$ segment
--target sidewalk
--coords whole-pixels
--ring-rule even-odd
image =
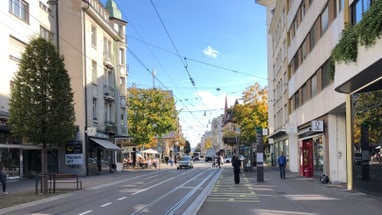
[[[156,168],[142,169],[130,169],[124,170],[120,172],[110,173],[104,173],[99,175],[85,176],[79,178],[82,182],[82,188],[84,189],[116,181],[127,179],[127,177],[133,177],[137,173],[144,171],[158,171],[161,169],[169,169],[171,168],[176,169],[176,167],[164,164],[160,164],[160,168],[154,169]],[[25,179],[11,181],[7,181],[7,192],[9,193],[8,197],[10,197],[14,194],[25,193],[35,192],[35,182],[36,182],[35,178],[31,178]],[[0,198],[4,195],[0,194]],[[72,186],[75,187],[75,185]]]
[[[338,214],[357,215],[361,214],[366,215],[382,214],[382,201],[380,197],[368,195],[360,192],[346,190],[345,185],[321,184],[318,178],[309,178],[301,177],[293,173],[287,173],[286,179],[280,179],[278,168],[274,167],[264,167],[264,182],[257,182],[257,173],[256,168],[251,172],[241,172],[241,181],[239,185],[234,185],[232,168],[224,168],[222,173],[211,192],[199,210],[198,214],[202,215],[207,214],[224,214],[257,215],[283,214],[294,215]]]

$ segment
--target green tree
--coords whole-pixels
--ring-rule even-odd
[[[75,118],[73,99],[73,93],[70,84],[70,79],[64,64],[64,60],[58,53],[53,44],[41,38],[30,40],[22,56],[18,71],[14,78],[14,87],[11,94],[9,111],[10,115],[9,122],[12,127],[12,133],[18,136],[24,137],[25,140],[33,144],[42,144],[42,168],[41,172],[43,176],[47,175],[47,144],[53,144],[60,145],[73,138],[75,130],[74,122]],[[45,177],[43,177],[43,192],[47,194],[47,182]]]
[[[189,141],[186,140],[185,142],[184,153],[186,154],[190,154],[191,150],[191,146]]]
[[[133,87],[128,90],[128,121],[129,135],[134,138],[134,143],[139,147],[141,147],[148,143],[154,142],[153,139],[155,136],[160,137],[165,134],[176,130],[176,126],[177,112],[176,112],[174,99],[169,91],[164,91],[156,89],[139,89]]]
[[[256,130],[258,127],[267,128],[268,126],[268,92],[266,88],[262,88],[258,83],[256,83],[249,87],[242,94],[242,104],[235,104],[234,109],[233,120],[239,124],[240,130],[240,142],[248,144],[256,140]]]

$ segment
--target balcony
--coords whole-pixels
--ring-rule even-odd
[[[104,85],[104,90],[103,88],[104,94],[104,99],[108,101],[114,101],[115,99],[115,91],[114,87],[108,85]]]
[[[117,133],[117,127],[114,122],[110,121],[106,121],[105,124],[105,133],[109,133],[113,134]]]
[[[110,53],[104,52],[103,55],[103,62],[105,66],[112,69],[114,68],[113,61],[113,57]]]

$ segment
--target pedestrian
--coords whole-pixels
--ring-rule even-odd
[[[239,156],[233,156],[232,159],[232,163],[234,175],[234,180],[235,184],[239,184],[240,182],[240,170],[241,162],[238,157]]]
[[[280,177],[281,179],[285,179],[285,170],[286,164],[287,162],[286,157],[285,157],[283,152],[280,153],[282,154],[278,157],[277,162],[279,166],[280,172]]]
[[[3,194],[9,194],[6,191],[6,178],[5,169],[4,165],[2,161],[0,161],[0,179],[2,186]]]
[[[221,168],[221,159],[220,154],[217,158],[218,169],[219,168]]]

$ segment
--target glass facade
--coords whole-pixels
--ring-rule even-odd
[[[364,190],[371,193],[382,195],[382,170],[382,164],[381,160],[382,152],[381,148],[382,146],[382,90],[375,90],[377,91],[364,92],[353,95],[353,120],[352,124],[353,132],[353,179],[355,188]]]

